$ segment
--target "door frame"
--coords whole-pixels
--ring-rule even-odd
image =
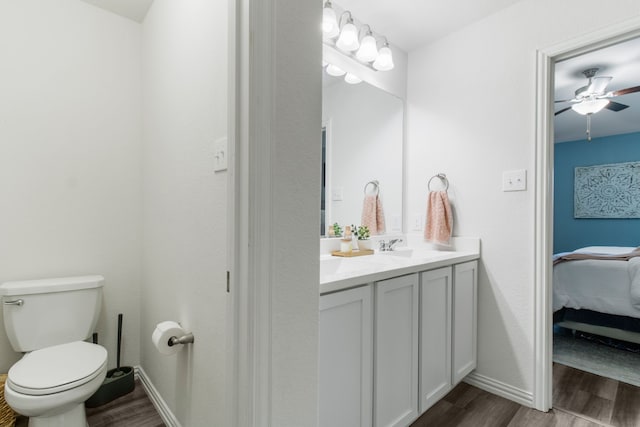
[[[536,92],[536,176],[535,199],[535,255],[534,338],[535,359],[534,372],[534,408],[547,412],[552,406],[552,344],[553,340],[552,325],[552,265],[553,243],[553,155],[554,133],[553,129],[554,109],[553,91],[554,87],[554,65],[558,61],[567,59],[623,41],[640,36],[640,16],[569,40],[537,51]]]

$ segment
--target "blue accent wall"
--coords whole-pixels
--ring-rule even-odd
[[[569,251],[586,246],[640,246],[640,219],[574,219],[574,167],[627,162],[640,161],[640,133],[631,133],[600,138],[595,138],[590,142],[583,140],[555,144],[554,163],[554,253]]]

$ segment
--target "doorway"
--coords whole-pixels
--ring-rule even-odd
[[[553,106],[554,69],[557,62],[640,36],[640,19],[634,19],[622,24],[569,41],[537,52],[537,109],[536,132],[536,157],[535,268],[535,344],[536,360],[534,382],[534,405],[538,410],[548,411],[552,406],[552,378],[553,360],[552,351],[553,347],[552,338],[552,266],[553,244],[553,171],[554,160],[553,143],[554,139]]]

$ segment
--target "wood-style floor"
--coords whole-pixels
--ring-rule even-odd
[[[86,410],[89,427],[166,427],[152,403],[146,394],[142,385],[139,380],[136,380],[134,391],[102,406]],[[27,418],[21,417],[16,423],[16,427],[26,427],[28,422]]]
[[[459,384],[451,392],[419,418],[411,427],[640,427],[640,388],[558,364],[554,364],[553,379],[554,401],[554,409],[546,413],[524,407],[516,403],[489,393],[464,383]],[[136,380],[136,387],[133,392],[98,408],[87,409],[88,427],[161,427],[165,426],[145,392],[140,382]],[[15,426],[26,426],[26,419],[22,419]]]
[[[534,410],[462,383],[420,417],[411,427],[586,427],[640,427],[640,388],[554,363],[553,380],[553,410],[545,413]]]

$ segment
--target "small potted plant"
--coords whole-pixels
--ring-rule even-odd
[[[358,240],[358,245],[360,249],[372,249],[372,243],[370,239],[370,232],[367,226],[361,226],[355,227]]]
[[[329,232],[329,236],[332,237],[342,237],[342,228],[337,222],[330,226]]]

